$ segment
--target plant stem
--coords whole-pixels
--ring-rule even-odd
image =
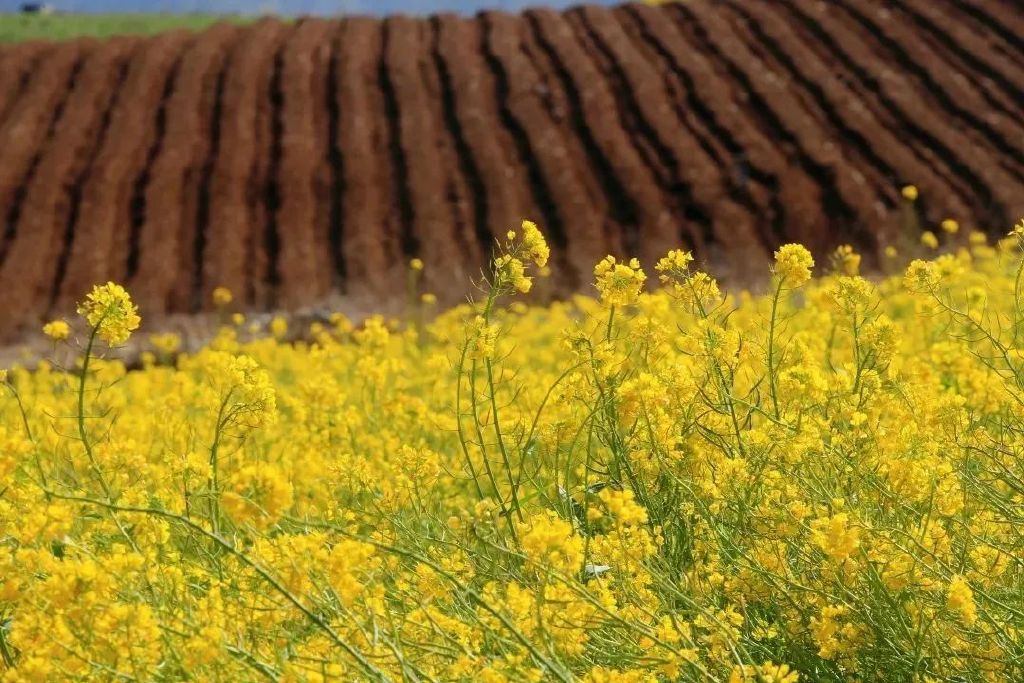
[[[782,290],[783,284],[782,280],[780,279],[772,300],[772,304],[769,333],[767,356],[770,390],[775,418],[778,420],[780,415],[777,392],[776,379],[776,369],[774,359],[775,333],[778,305]]]

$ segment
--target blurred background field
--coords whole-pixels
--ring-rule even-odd
[[[72,15],[56,14],[33,14],[5,13],[0,16],[0,41],[7,42],[42,39],[55,40],[87,36],[100,38],[115,35],[149,35],[172,29],[183,28],[199,30],[219,21],[247,21],[245,16],[220,16],[212,14],[76,14]]]
[[[530,6],[565,8],[573,4],[570,0],[407,0],[76,0],[53,3],[39,3],[42,12],[21,13],[23,2],[16,0],[0,0],[0,41],[5,42],[38,39],[57,40],[83,36],[102,37],[127,34],[146,35],[177,28],[202,29],[218,21],[246,22],[265,15],[295,16],[302,15],[325,16],[367,15],[378,16],[399,13],[414,15],[448,12],[470,15],[485,9],[518,11]],[[589,4],[613,4],[608,0],[598,0]]]

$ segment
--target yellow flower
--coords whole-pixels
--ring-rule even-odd
[[[948,234],[955,234],[958,232],[960,227],[958,222],[953,219],[946,219],[942,221],[941,226],[942,230]]]
[[[689,266],[693,261],[693,257],[690,251],[676,250],[672,250],[656,264],[655,269],[662,275],[658,276],[663,284],[675,280],[683,279],[689,275]]]
[[[124,343],[138,327],[141,321],[136,308],[124,287],[109,281],[106,285],[96,285],[83,302],[79,304],[77,311],[96,332],[99,337],[111,345]]]
[[[435,294],[428,292],[421,294],[421,302],[424,304],[429,306],[437,303],[437,298]]]
[[[913,185],[906,185],[901,189],[901,193],[902,197],[908,201],[913,202],[917,200],[918,196],[918,188]]]
[[[628,263],[620,263],[612,256],[608,256],[597,264],[594,271],[596,278],[595,285],[601,297],[601,301],[607,305],[624,306],[632,304],[637,301],[646,280],[646,276],[637,259],[631,259]]]
[[[66,321],[62,320],[54,320],[43,326],[43,333],[54,341],[61,341],[67,339],[70,334],[70,327]]]
[[[730,674],[729,683],[799,683],[799,673],[793,670],[787,665],[779,665],[769,662],[758,666],[748,665],[736,665]]]
[[[230,290],[224,287],[216,287],[212,293],[212,299],[216,307],[221,308],[228,306],[233,300],[233,296]]]
[[[561,519],[553,511],[546,511],[529,517],[526,521],[526,529],[522,534],[520,540],[523,552],[538,570],[552,569],[565,574],[573,573],[581,568],[583,556],[583,540],[574,533],[572,525]]]
[[[861,261],[861,256],[855,252],[851,245],[840,245],[833,253],[832,257],[834,268],[839,272],[845,275],[850,276],[858,275]]]
[[[226,512],[239,524],[249,524],[258,529],[265,529],[279,520],[281,516],[291,508],[293,501],[293,487],[278,468],[270,465],[254,465],[244,466],[232,479],[231,488],[223,497],[223,505]]]
[[[535,223],[527,220],[522,220],[522,247],[526,256],[532,260],[538,268],[542,268],[546,267],[550,254],[549,248],[543,235]]]
[[[774,272],[782,284],[792,288],[800,287],[811,278],[811,269],[816,265],[810,252],[800,244],[785,244],[775,252],[775,263]]]
[[[288,332],[288,324],[285,318],[279,316],[275,316],[270,323],[270,331],[273,336],[279,340],[284,338]]]
[[[496,344],[499,331],[499,325],[495,323],[489,323],[481,316],[477,316],[472,324],[467,342],[467,357],[479,360],[492,359],[496,351]]]
[[[921,244],[930,249],[937,249],[939,245],[938,239],[934,233],[930,231],[924,231],[920,238]]]
[[[424,270],[424,263],[421,259],[417,258],[410,259],[409,265],[412,270],[418,272]]]
[[[521,293],[528,293],[532,286],[532,278],[525,276],[525,265],[521,260],[509,254],[505,254],[496,258],[494,262],[495,280],[494,287],[500,291],[504,291],[511,288]]]
[[[940,281],[940,276],[935,263],[918,259],[914,259],[908,266],[904,279],[904,286],[911,291],[920,292],[929,291],[935,287]]]
[[[824,552],[828,557],[838,562],[842,562],[852,557],[860,545],[860,532],[859,528],[850,524],[848,513],[841,512],[831,517],[825,517],[814,520],[811,525],[815,542]]]
[[[181,348],[181,339],[177,334],[171,333],[166,333],[162,334],[156,334],[150,335],[150,342],[154,348],[166,355],[170,355],[175,353]]]
[[[966,625],[971,626],[977,621],[977,609],[975,604],[972,590],[962,575],[955,575],[950,583],[947,594],[947,607],[957,613]]]

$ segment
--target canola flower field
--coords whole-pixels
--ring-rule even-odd
[[[5,371],[0,426],[0,681],[224,681],[712,681],[778,683],[817,681],[1010,681],[1024,678],[1024,576],[1020,554],[1024,523],[1024,301],[1024,221],[996,245],[949,222],[920,240],[935,254],[884,278],[861,278],[858,255],[846,247],[819,265],[799,244],[778,249],[767,295],[728,295],[682,251],[670,252],[649,275],[634,261],[603,260],[594,268],[596,295],[536,308],[516,299],[548,264],[542,232],[527,221],[499,247],[477,302],[402,327],[375,317],[357,326],[340,316],[310,330],[307,342],[285,342],[285,323],[253,339],[239,315],[197,354],[181,354],[174,336],[156,335],[139,368],[127,369],[112,348],[144,330],[129,293],[114,283],[97,287],[81,301],[81,322],[53,321],[45,329],[61,362]]]

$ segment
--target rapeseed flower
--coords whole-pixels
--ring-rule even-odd
[[[70,334],[70,327],[66,321],[57,319],[45,324],[42,329],[43,332],[46,336],[55,341],[62,341],[67,339]]]
[[[811,270],[815,264],[811,254],[804,246],[797,244],[787,244],[779,248],[774,255],[775,261],[774,272],[780,283],[785,286],[791,288],[799,287],[806,283],[811,277]]]
[[[637,259],[632,259],[626,263],[620,263],[612,256],[608,256],[596,265],[594,272],[596,279],[595,284],[602,302],[607,305],[618,306],[626,306],[637,302],[646,280],[646,276]]]
[[[976,235],[893,278],[858,274],[852,249],[832,252],[828,275],[812,277],[813,257],[798,244],[782,247],[768,294],[727,293],[682,250],[672,250],[656,266],[661,288],[648,293],[640,264],[607,258],[594,273],[600,299],[583,295],[542,307],[508,300],[550,255],[525,223],[500,248],[484,283],[487,298],[403,326],[378,315],[355,321],[337,312],[300,329],[226,326],[202,349],[183,348],[175,334],[153,334],[143,363],[127,365],[112,351],[5,372],[0,407],[0,681],[121,679],[330,680],[655,681],[781,683],[856,675],[892,679],[1017,680],[1020,649],[1012,636],[1022,605],[1021,573],[1015,559],[1024,518],[1014,500],[1024,427],[1020,398],[1024,352],[1019,339],[1021,251]],[[82,306],[97,337],[117,339],[132,331],[130,297],[108,286]]]
[[[138,328],[141,321],[136,307],[132,302],[128,293],[123,287],[109,281],[108,284],[95,286],[78,308],[78,313],[83,316],[91,328],[95,329],[98,336],[110,345],[121,344],[128,340],[132,332]]]

